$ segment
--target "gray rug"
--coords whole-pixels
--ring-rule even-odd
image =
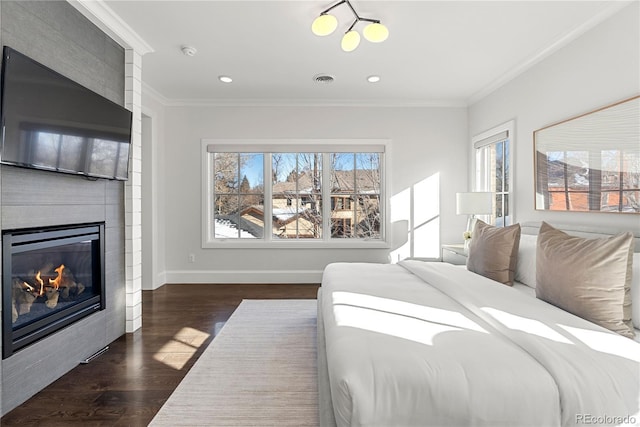
[[[244,300],[230,318],[152,421],[151,426],[297,426],[318,426],[318,403],[316,337],[316,300]]]

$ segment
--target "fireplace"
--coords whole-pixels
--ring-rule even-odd
[[[105,308],[104,289],[104,223],[2,231],[2,305],[3,360],[15,352],[89,315]]]

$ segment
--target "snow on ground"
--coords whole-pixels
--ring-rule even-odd
[[[238,230],[236,225],[229,221],[225,220],[215,219],[215,224],[214,228],[215,232],[215,238],[238,238]],[[240,230],[240,238],[255,238],[254,236],[244,230]]]

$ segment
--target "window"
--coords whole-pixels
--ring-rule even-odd
[[[321,209],[322,203],[322,153],[271,153],[272,197],[271,215],[273,224],[273,239],[321,239],[323,228],[322,213]]]
[[[349,238],[380,238],[380,153],[361,153],[331,153],[331,190],[332,206],[331,217],[332,237]]]
[[[213,172],[214,193],[213,214],[215,226],[213,230],[215,238],[262,238],[263,228],[259,225],[264,222],[264,192],[263,153],[214,153]]]
[[[381,144],[309,144],[248,143],[228,144],[204,140],[203,145],[203,195],[205,202],[203,247],[240,242],[263,245],[270,242],[351,242],[384,243],[383,169],[385,146]]]
[[[475,163],[476,167],[475,186],[475,191],[489,191],[495,193],[493,212],[486,221],[491,224],[498,226],[504,226],[511,225],[514,221],[512,211],[513,202],[512,185],[512,145],[510,137],[513,133],[513,124],[510,122],[475,138],[473,144],[475,151]]]
[[[618,212],[631,212],[638,211],[638,203],[640,191],[640,153],[638,149],[612,148],[605,150],[547,150],[538,153],[538,164],[544,166],[545,170],[539,177],[538,185],[545,184],[545,204],[549,210]]]
[[[637,116],[640,109],[640,95],[551,125],[534,131],[535,208],[542,210],[639,213],[640,209],[640,145],[639,141],[640,123]]]

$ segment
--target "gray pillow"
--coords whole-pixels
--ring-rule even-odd
[[[514,280],[517,262],[517,257],[521,231],[519,224],[503,227],[495,227],[478,220],[475,225],[469,246],[467,264],[467,269],[471,271],[512,287]]]
[[[543,222],[539,232],[536,256],[536,296],[541,299],[576,315],[632,339],[635,335],[631,321],[631,280],[634,242],[632,233],[624,233],[609,237],[589,239],[569,235]]]

